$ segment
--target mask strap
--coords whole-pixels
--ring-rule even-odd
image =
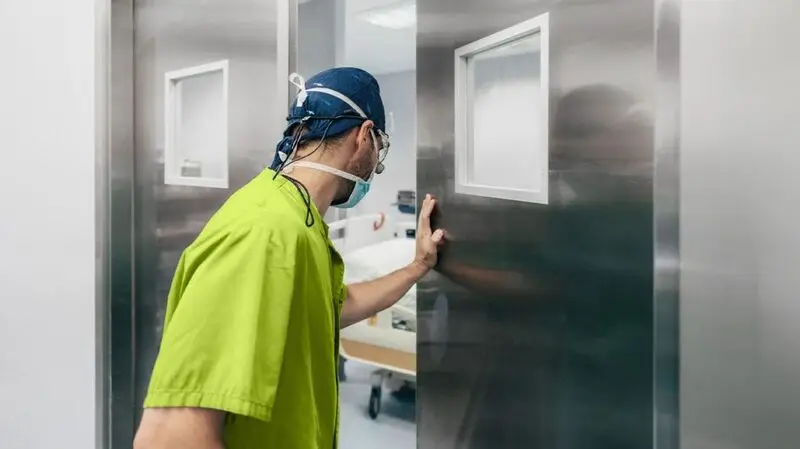
[[[304,77],[296,73],[292,73],[289,77],[290,83],[297,87],[298,91],[296,101],[296,106],[301,107],[307,98],[309,92],[320,92],[335,97],[348,105],[365,120],[370,120],[365,112],[354,102],[350,98],[335,90],[323,87],[316,87],[306,90]],[[370,130],[375,150],[379,153],[382,147],[382,142],[378,142],[378,136],[374,129]],[[333,173],[355,182],[364,181],[359,178],[338,170],[330,168],[335,170],[339,173]],[[320,167],[331,168],[323,165],[308,162],[302,163],[309,168],[315,168],[326,171]],[[291,154],[282,162],[286,163],[291,161],[296,150],[296,145]],[[377,170],[378,174],[383,171],[383,164],[379,162]],[[316,167],[311,167],[309,164],[314,164]],[[295,166],[299,162],[292,162]],[[393,116],[391,116],[392,124],[393,127]]]
[[[305,81],[303,77],[297,73],[292,73],[289,77],[289,82],[294,85],[297,89],[296,100],[296,107],[301,107],[305,102],[308,96],[307,92],[305,85]]]
[[[368,119],[367,115],[364,112],[359,106],[354,103],[351,99],[337,91],[328,88],[318,87],[305,90],[305,92],[318,92],[327,94],[335,97],[344,102],[360,115],[363,119]]]
[[[360,107],[354,103],[351,99],[337,91],[327,88],[318,87],[305,90],[304,92],[318,92],[327,94],[333,96],[347,104],[363,118],[368,120],[368,117]],[[381,147],[381,143],[379,143],[374,129],[370,129],[375,150],[379,152]]]
[[[394,116],[392,111],[389,111],[387,119],[388,119],[386,125],[386,133],[390,134],[390,135],[394,133],[394,129],[395,125]]]
[[[364,183],[364,180],[356,176],[351,174],[329,166],[312,162],[306,161],[295,161],[290,167],[286,167],[289,169],[296,167],[305,167],[314,169],[332,174],[353,182],[360,183]],[[288,174],[291,171],[287,171]]]

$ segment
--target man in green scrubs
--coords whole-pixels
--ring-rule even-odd
[[[416,257],[408,266],[378,280],[344,287],[343,280],[344,264],[330,241],[323,217],[330,206],[352,208],[367,194],[374,173],[381,173],[388,146],[383,106],[377,81],[363,70],[342,67],[320,73],[306,82],[298,76],[292,76],[300,91],[289,112],[288,124],[272,166],[234,194],[209,222],[195,242],[185,250],[177,268],[168,300],[165,328],[134,447],[142,449],[336,449],[339,423],[337,369],[339,329],[360,321],[394,304],[435,265],[444,232],[430,229],[430,216],[436,201],[427,195],[420,211]]]

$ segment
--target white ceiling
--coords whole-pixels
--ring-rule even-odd
[[[399,0],[344,0],[345,8],[344,45],[344,52],[343,59],[339,64],[359,67],[375,74],[383,74],[414,70],[416,62],[416,27],[397,30],[374,25],[359,17],[359,13],[395,3]],[[331,0],[316,0],[320,1],[333,1]]]

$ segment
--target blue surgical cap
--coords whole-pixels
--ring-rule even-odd
[[[386,123],[384,106],[380,94],[380,88],[376,79],[366,71],[356,68],[343,67],[326,70],[314,76],[305,82],[305,89],[313,89],[309,92],[301,91],[296,101],[291,104],[283,137],[277,146],[272,168],[275,169],[281,165],[280,152],[284,154],[283,159],[288,158],[293,150],[294,134],[298,125],[303,124],[307,131],[296,144],[339,136],[363,124],[365,120],[373,121],[376,128],[384,132],[386,131]],[[336,92],[348,98],[363,111],[367,118],[362,118],[358,111],[337,96],[312,90],[316,88],[325,88]]]

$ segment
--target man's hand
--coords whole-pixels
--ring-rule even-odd
[[[438,252],[439,248],[444,242],[444,231],[440,229],[432,230],[430,218],[436,205],[436,200],[428,193],[423,202],[419,218],[416,234],[416,253],[415,262],[429,270],[435,266],[438,260]]]
[[[405,267],[390,274],[371,281],[348,285],[347,297],[344,303],[341,315],[341,324],[343,328],[360,321],[392,306],[418,281],[437,264],[439,247],[444,243],[444,230],[432,231],[429,220],[437,202],[430,195],[426,195],[420,214],[416,236],[416,253],[415,260]]]

